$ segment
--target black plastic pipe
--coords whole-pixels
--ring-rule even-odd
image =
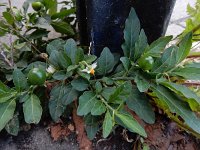
[[[123,33],[124,25],[125,21],[128,16],[131,7],[134,7],[138,15],[141,22],[141,25],[144,29],[147,35],[149,43],[164,35],[166,31],[174,5],[176,0],[86,0],[87,22],[86,20],[87,28],[87,32],[89,37],[89,41],[91,41],[92,45],[93,53],[98,56],[101,52],[104,47],[109,47],[113,53],[114,52],[122,53],[121,45],[123,42]],[[80,22],[81,29],[82,31],[85,25]],[[76,0],[81,1],[83,0]]]

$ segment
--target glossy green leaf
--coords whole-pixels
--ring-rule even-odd
[[[51,22],[52,27],[54,28],[56,32],[58,32],[62,34],[73,35],[75,34],[73,29],[69,23],[61,21],[57,21],[55,22]]]
[[[24,102],[23,105],[23,109],[25,121],[26,123],[31,124],[31,123],[38,124],[41,118],[42,114],[42,108],[40,104],[40,99],[36,96],[37,95],[31,94],[30,99]]]
[[[25,89],[26,89],[26,88],[28,84],[27,83],[27,79],[25,75],[23,74],[21,70],[16,68],[15,70],[14,68],[13,75],[13,82],[17,90],[17,91],[21,91]]]
[[[168,89],[162,86],[155,85],[151,85],[153,86],[153,91],[160,100],[169,108],[171,112],[176,114],[180,116],[184,121],[184,123],[194,130],[195,132],[200,133],[200,119],[196,116],[194,112],[193,113],[189,107],[186,102],[185,102],[179,97]]]
[[[143,77],[144,76],[140,74],[136,74],[135,79],[136,80],[134,80],[136,84],[138,89],[139,89],[140,92],[144,92],[148,91],[149,87],[150,89],[150,85],[149,81],[148,81]]]
[[[95,116],[93,116],[89,114],[90,115],[85,116],[84,118],[84,122],[86,126],[85,128],[87,133],[88,138],[91,140],[93,140],[95,138],[97,131],[98,133],[99,127],[99,118],[98,118]]]
[[[176,62],[179,63],[185,59],[188,55],[192,46],[192,33],[188,33],[181,41],[179,44],[179,48],[178,52],[176,56]]]
[[[63,19],[65,17],[75,13],[76,11],[76,10],[72,8],[70,9],[66,9],[59,11],[61,12],[54,13],[51,17],[52,20],[56,19],[60,18],[58,19]]]
[[[86,125],[86,128],[85,128],[87,135],[90,140],[93,140],[95,137],[99,129],[99,125],[97,124],[93,124],[95,125]]]
[[[140,33],[139,37],[135,44],[134,60],[135,61],[140,58],[145,51],[145,50],[148,45],[147,37],[143,29],[140,31]]]
[[[178,50],[178,47],[174,46],[170,46],[172,47],[167,48],[162,55],[160,59],[159,57],[155,62],[152,69],[152,72],[158,73],[162,73],[166,71],[168,71],[176,66],[177,62],[176,58],[176,54]]]
[[[10,25],[13,25],[15,21],[15,20],[11,13],[9,12],[3,12],[3,14],[2,12],[3,16]]]
[[[63,50],[63,48],[64,40],[60,39],[56,39],[52,41],[47,45],[46,50],[49,55],[50,55],[52,51],[58,51]]]
[[[115,113],[115,117],[117,118],[117,123],[125,128],[126,128],[130,131],[138,134],[144,137],[147,137],[147,135],[145,131],[141,125],[130,115],[126,113]]]
[[[54,73],[52,77],[56,80],[64,80],[68,78],[66,75],[66,71],[61,70],[63,71],[59,71],[55,73]]]
[[[0,83],[0,93],[8,92],[9,91],[9,87],[8,89],[7,85],[5,85],[1,80]]]
[[[82,49],[78,48],[77,47],[76,42],[72,39],[68,39],[65,45],[64,46],[65,51],[66,53],[70,58],[73,65],[76,65],[77,64],[84,59],[84,53]]]
[[[190,104],[192,110],[194,110],[194,108],[197,112],[198,107],[199,109],[200,101],[200,97],[198,97],[196,93],[192,91],[188,88],[186,86],[170,82],[162,82],[161,84],[165,86],[171,90],[179,95],[183,96],[188,99],[185,100],[189,103],[189,106]],[[197,104],[196,107],[195,109],[195,102]]]
[[[127,57],[121,57],[120,60],[121,61],[123,65],[127,72],[129,70],[131,66],[131,62],[129,58]]]
[[[186,67],[182,68],[178,68],[174,70],[173,69],[172,75],[176,75],[177,77],[177,75],[189,80],[200,80],[200,69],[189,67]]]
[[[97,56],[93,55],[84,55],[84,60],[89,64],[93,63],[97,58]]]
[[[108,102],[112,103],[116,103],[121,104],[124,100],[125,102],[130,93],[132,88],[132,83],[130,82],[126,82],[118,87],[116,87],[114,93],[110,95]]]
[[[97,61],[97,68],[94,70],[96,70],[96,74],[99,75],[104,75],[104,76],[108,73],[109,73],[113,70],[114,64],[114,57],[113,55],[108,48],[104,48],[100,56]]]
[[[98,80],[95,84],[95,87],[96,93],[101,93],[101,92],[103,89],[102,85]]]
[[[78,91],[83,91],[87,89],[89,85],[89,82],[86,80],[82,78],[79,78],[72,80],[71,84],[75,90],[76,89]]]
[[[51,64],[56,68],[60,68],[59,61],[59,57],[60,53],[57,51],[52,51],[50,55],[49,60],[50,64]]]
[[[11,120],[6,124],[5,128],[8,133],[12,135],[17,136],[19,131],[20,131],[19,121],[18,114],[15,114]]]
[[[138,116],[146,122],[150,124],[153,124],[155,121],[155,114],[151,105],[148,98],[146,97],[144,93],[140,93],[136,88],[133,88],[130,94],[130,95],[127,100],[126,103],[129,109],[133,110]]]
[[[83,93],[84,94],[80,96],[79,99],[79,105],[77,110],[77,114],[81,116],[86,115],[91,112],[92,108],[93,108],[95,103],[98,99],[96,97],[95,93],[94,93],[91,91],[87,91]]]
[[[162,53],[166,46],[171,40],[173,37],[171,36],[164,36],[166,37],[162,37],[153,42],[146,50],[145,52],[146,54],[144,55],[151,55],[149,56],[159,57],[161,53]]]
[[[62,103],[65,105],[66,105],[70,104],[78,98],[79,92],[70,85],[68,85],[65,89],[62,99]]]
[[[71,65],[72,65],[72,62],[69,56],[68,57],[66,53],[62,51],[62,52],[59,53],[59,58],[57,58],[58,60],[59,65],[63,68],[66,69]]]
[[[134,58],[135,48],[135,44],[138,39],[140,32],[140,22],[134,9],[132,8],[127,19],[126,18],[124,33],[124,37],[125,41],[123,45],[122,44],[123,53],[124,51],[124,56],[132,59]]]
[[[104,87],[102,93],[101,93],[104,98],[108,101],[109,100],[111,95],[113,95],[114,91],[115,93],[116,88],[114,87]]]
[[[52,15],[56,13],[57,11],[57,7],[58,3],[57,0],[43,0],[43,3],[48,11],[48,14]]]
[[[9,92],[1,93],[0,94],[0,104],[5,102],[11,99],[16,97],[17,92],[13,91],[7,91]]]
[[[13,117],[16,106],[16,104],[15,99],[12,99],[6,102],[1,104],[0,105],[0,132],[6,125]]]
[[[98,100],[94,102],[94,105],[91,111],[91,114],[94,116],[103,115],[101,114],[105,113],[106,109],[106,107],[102,101]]]
[[[114,125],[113,123],[113,119],[109,111],[107,111],[105,115],[105,117],[103,123],[103,136],[104,138],[108,137],[108,136],[111,132]]]
[[[60,116],[64,113],[66,106],[62,104],[64,103],[62,102],[64,98],[62,97],[66,94],[67,90],[66,91],[67,87],[68,86],[61,84],[60,84],[56,86],[51,90],[50,94],[49,107],[50,114],[52,118],[55,122],[59,120]]]

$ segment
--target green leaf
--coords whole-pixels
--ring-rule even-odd
[[[84,60],[89,64],[93,63],[97,58],[97,56],[93,55],[84,55]]]
[[[71,104],[72,102],[78,98],[79,92],[76,90],[70,85],[69,84],[65,90],[65,94],[64,94],[62,99],[62,103],[65,105]]]
[[[57,5],[57,0],[43,0],[43,4],[44,4],[47,10],[49,10],[48,13],[48,14],[52,15],[56,13],[57,11],[57,7],[58,3]]]
[[[68,9],[62,10],[59,12],[52,15],[51,18],[52,20],[59,19],[57,18],[61,19],[65,18],[65,17],[75,13],[77,11],[75,9],[71,8],[72,9]]]
[[[47,36],[49,32],[50,31],[46,31],[45,29],[38,29],[36,30],[30,34],[25,37],[26,38],[29,40],[38,39],[40,38],[47,37]]]
[[[0,107],[0,132],[6,125],[13,117],[16,106],[16,104],[15,99],[12,99],[6,102],[1,104]]]
[[[61,70],[63,71],[59,71],[55,73],[54,73],[52,77],[56,80],[64,80],[68,78],[66,75],[66,71]]]
[[[145,131],[141,125],[130,115],[126,113],[121,113],[117,112],[116,114],[115,112],[115,116],[117,119],[117,123],[122,126],[126,128],[130,131],[138,134],[144,137],[147,137],[147,135]]]
[[[148,45],[148,43],[146,35],[143,29],[142,29],[140,33],[139,38],[135,44],[134,60],[135,61],[140,58],[145,51],[145,50]]]
[[[111,115],[109,111],[107,111],[103,122],[103,137],[105,138],[109,137],[108,136],[111,132],[114,125],[112,116]]]
[[[127,99],[126,103],[129,109],[133,110],[138,116],[146,122],[150,124],[153,124],[155,121],[155,114],[151,105],[149,101],[145,95],[144,93],[140,93],[136,88],[133,88],[128,99]]]
[[[112,103],[116,103],[121,104],[124,100],[125,102],[131,91],[132,85],[132,84],[131,82],[126,82],[124,83],[118,87],[116,88],[115,89],[114,93],[110,95],[108,102]]]
[[[60,52],[56,51],[52,51],[50,55],[49,60],[50,64],[51,64],[56,68],[60,68],[59,62],[60,60],[59,61]]]
[[[26,88],[28,84],[27,83],[27,79],[25,75],[21,72],[21,70],[16,68],[15,70],[14,68],[13,75],[13,82],[17,90],[17,91],[21,91],[25,89],[26,89]]]
[[[97,124],[93,124],[95,125],[86,125],[86,128],[85,129],[87,133],[88,138],[91,140],[93,140],[95,137],[99,129],[99,125]]]
[[[134,80],[136,84],[138,89],[139,89],[140,92],[144,92],[148,91],[149,87],[150,89],[150,85],[149,81],[146,80],[144,76],[143,78],[143,75],[137,73],[135,77],[135,80]]]
[[[73,65],[76,65],[77,64],[84,59],[84,53],[82,49],[78,48],[77,47],[76,42],[72,39],[68,39],[65,45],[64,46],[65,51],[66,53],[70,58]]]
[[[56,32],[58,32],[62,34],[73,35],[75,34],[73,29],[69,23],[61,21],[57,21],[55,22],[51,22],[52,27],[54,28]]]
[[[9,91],[9,89],[1,80],[0,82],[0,93],[7,92]]]
[[[185,67],[183,68],[178,68],[172,71],[174,72],[170,73],[173,75],[177,75],[189,80],[200,80],[200,69],[189,67]]]
[[[113,85],[114,84],[114,80],[112,78],[104,77],[103,76],[102,80],[105,84],[106,82],[106,85]]]
[[[86,126],[85,128],[87,133],[87,135],[90,140],[94,139],[96,134],[99,129],[99,118],[98,118],[95,116],[93,116],[89,114],[90,115],[85,116],[84,118],[84,122]]]
[[[63,52],[59,52],[59,56],[58,61],[59,64],[62,68],[67,69],[71,64],[72,66],[72,62],[70,58],[69,59],[69,55],[68,57],[66,53],[62,51]]]
[[[8,133],[12,135],[17,136],[19,131],[20,131],[19,121],[18,114],[15,114],[11,120],[6,124],[5,128]]]
[[[91,91],[87,91],[83,93],[84,94],[80,96],[79,99],[79,105],[77,110],[77,114],[80,116],[86,115],[91,112],[92,108],[93,108],[95,103],[98,99],[96,97],[95,93],[94,93]]]
[[[63,50],[64,41],[61,39],[56,39],[52,41],[51,41],[47,46],[46,50],[49,55],[50,55],[52,51],[58,51]]]
[[[174,93],[173,93],[168,89],[162,86],[154,85],[152,85],[153,91],[160,100],[170,109],[171,113],[174,113],[180,116],[184,121],[184,123],[194,130],[195,132],[200,133],[200,127],[199,129],[200,123],[200,119],[193,113],[189,107],[186,102],[185,102],[179,97]]]
[[[80,65],[71,65],[67,68],[67,72],[73,71],[77,69],[79,66]]]
[[[189,105],[193,107],[190,107],[194,109],[194,103],[196,102],[199,106],[200,104],[200,97],[198,97],[196,93],[192,91],[188,88],[186,86],[170,82],[162,82],[161,84],[165,86],[171,90],[179,95],[183,96],[188,99],[186,100],[189,104]]]
[[[178,50],[178,47],[174,46],[170,46],[172,47],[167,48],[162,55],[160,59],[159,57],[155,62],[152,69],[152,72],[157,73],[162,73],[166,71],[168,71],[176,66],[177,62],[176,58],[176,54]]]
[[[0,93],[0,104],[6,102],[11,99],[16,97],[17,92],[13,91],[12,92],[10,91],[4,93]]]
[[[83,91],[87,89],[89,85],[89,82],[88,81],[84,79],[79,77],[79,78],[72,80],[71,84],[73,87],[75,89],[79,91]]]
[[[95,87],[96,93],[101,93],[101,92],[103,89],[102,85],[98,80],[95,84]]]
[[[127,72],[129,70],[131,66],[131,62],[129,58],[127,57],[121,57],[120,60],[121,61],[123,65]]]
[[[63,96],[67,93],[68,90],[65,89],[69,88],[67,86],[63,84],[60,84],[56,86],[51,90],[49,104],[49,110],[51,117],[55,122],[59,120],[60,116],[64,113],[66,107],[67,106],[63,105],[63,101],[66,100]]]
[[[109,100],[111,95],[113,95],[114,91],[115,93],[116,88],[114,87],[104,87],[102,93],[101,93],[104,98],[108,101]]]
[[[31,123],[38,124],[41,118],[42,114],[42,108],[40,104],[40,100],[35,94],[31,94],[30,99],[26,100],[23,104],[23,109],[25,121],[26,123],[31,124]]]
[[[97,65],[96,72],[97,75],[104,75],[104,76],[108,73],[109,73],[113,70],[114,64],[114,57],[112,53],[110,52],[109,48],[105,47],[107,48],[104,48],[100,56],[97,61]]]
[[[153,42],[146,50],[145,55],[151,55],[149,56],[159,57],[162,52],[165,48],[168,43],[170,42],[173,37],[171,36],[164,36],[166,37],[162,37]]]
[[[34,18],[34,20],[37,19],[37,21],[34,26],[38,28],[47,29],[51,28],[50,22],[51,24],[51,20],[50,16],[43,16],[45,17]],[[34,17],[36,17],[35,15]]]
[[[98,100],[94,102],[94,106],[91,111],[91,114],[94,116],[103,115],[101,114],[105,113],[106,109],[106,107],[102,101]]]
[[[178,52],[176,56],[176,62],[179,63],[185,59],[188,55],[190,51],[192,44],[192,33],[188,33],[182,40],[179,44],[179,48]]]
[[[8,23],[8,24],[13,25],[15,21],[15,20],[11,13],[7,12],[4,12],[2,13],[4,18],[5,18]]]
[[[125,24],[124,35],[125,42],[124,43],[122,46],[123,52],[124,52],[124,56],[129,58],[134,59],[135,48],[135,44],[138,39],[140,32],[140,22],[134,9],[132,8],[128,17],[126,20]]]

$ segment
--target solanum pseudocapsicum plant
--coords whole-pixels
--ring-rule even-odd
[[[165,48],[172,38],[172,36],[162,37],[149,45],[144,30],[140,28],[140,23],[134,9],[132,9],[126,21],[124,32],[124,42],[122,46],[124,56],[121,57],[117,54],[112,54],[108,48],[104,48],[99,58],[90,54],[84,54],[84,50],[77,46],[73,39],[68,39],[65,43],[62,39],[57,39],[49,43],[46,50],[49,56],[46,64],[38,61],[30,64],[25,70],[15,69],[13,73],[13,82],[15,86],[11,88],[7,87],[4,83],[0,82],[0,129],[5,128],[8,132],[12,133],[7,126],[13,125],[16,121],[16,103],[22,103],[23,107],[24,118],[27,123],[39,123],[42,114],[42,110],[39,99],[35,90],[39,87],[36,85],[31,85],[27,81],[27,72],[33,68],[44,68],[48,65],[47,72],[47,79],[45,84],[54,83],[55,86],[51,89],[48,107],[51,116],[54,121],[58,121],[65,111],[71,105],[75,107],[74,100],[78,102],[77,114],[84,117],[88,138],[93,139],[98,131],[102,129],[104,139],[113,131],[116,126],[122,126],[130,131],[138,134],[144,137],[148,137],[144,129],[127,110],[126,106],[147,123],[152,124],[155,122],[155,112],[153,111],[152,104],[156,104],[161,109],[165,112],[167,116],[179,124],[182,128],[200,138],[200,120],[195,113],[199,112],[200,98],[191,90],[187,87],[181,84],[187,79],[196,80],[200,79],[199,63],[188,63],[185,60],[190,51],[192,43],[192,33],[187,34],[179,44]],[[144,67],[148,59],[141,58],[150,58],[152,63],[150,67]],[[60,46],[56,43],[62,43]]]

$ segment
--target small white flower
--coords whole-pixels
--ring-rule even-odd
[[[48,73],[53,74],[56,70],[53,66],[49,66],[46,70]]]
[[[91,65],[89,65],[84,69],[82,71],[82,72],[86,72],[86,73],[94,75],[95,71],[96,66],[97,68],[97,63],[96,62]]]

